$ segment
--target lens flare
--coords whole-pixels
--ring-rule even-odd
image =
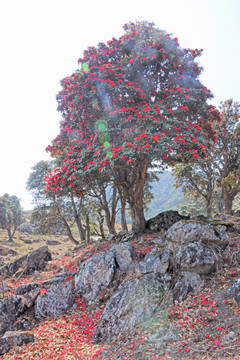
[[[106,154],[107,158],[111,158],[112,157],[112,153],[110,149],[109,149],[111,145],[110,144],[110,135],[107,129],[107,125],[106,124],[103,120],[98,123],[97,128],[99,133],[98,136],[99,141],[102,143],[106,151]],[[108,149],[110,150],[107,150]]]
[[[109,148],[110,147],[110,143],[108,142],[104,142],[104,146],[105,148]]]
[[[99,131],[103,131],[107,129],[105,124],[102,122],[101,121],[98,125],[98,129]]]
[[[86,72],[89,70],[89,65],[85,62],[83,63],[82,64],[82,69],[85,73]]]

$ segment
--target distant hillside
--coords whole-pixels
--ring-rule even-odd
[[[159,213],[166,210],[178,210],[178,206],[182,201],[182,191],[180,188],[176,189],[173,185],[175,181],[173,176],[170,171],[164,171],[159,177],[159,181],[154,181],[152,184],[152,189],[151,191],[154,197],[154,198],[148,205],[149,210],[145,214],[146,220],[155,216]]]

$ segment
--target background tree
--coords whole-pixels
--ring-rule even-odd
[[[197,201],[199,197],[204,201],[207,216],[211,217],[214,198],[216,186],[216,182],[218,174],[215,169],[214,162],[214,157],[209,154],[205,159],[200,159],[194,163],[182,164],[178,164],[173,167],[173,174],[175,178],[175,184],[176,188],[182,187],[184,197],[189,197],[193,200]]]
[[[138,231],[143,230],[145,226],[143,199],[144,187],[148,169],[157,164],[171,164],[205,156],[209,141],[214,135],[209,119],[219,115],[206,101],[212,97],[210,92],[198,79],[201,69],[195,60],[201,54],[201,50],[182,49],[179,44],[177,38],[173,38],[164,31],[155,28],[154,24],[146,22],[128,23],[124,26],[125,34],[118,39],[114,38],[106,44],[101,43],[96,47],[89,47],[78,61],[82,68],[61,81],[62,89],[57,96],[58,109],[62,114],[63,120],[60,126],[60,133],[47,149],[59,162],[64,170],[65,182],[59,185],[45,184],[59,193],[70,186],[77,193],[88,176],[100,179],[107,174],[113,177],[116,186],[120,187],[130,208],[133,230]]]
[[[100,209],[104,209],[105,213],[110,216],[106,219],[110,221],[114,229],[115,224],[111,217],[111,212],[108,205],[112,203],[110,198],[107,198],[106,190],[107,182],[105,188],[103,183],[97,184],[97,182],[89,179],[89,183],[88,187],[81,191],[76,192],[71,186],[65,191],[59,192],[60,187],[58,187],[59,183],[64,183],[65,179],[57,167],[55,162],[51,161],[41,161],[33,166],[33,170],[30,174],[27,183],[27,190],[31,191],[36,205],[32,213],[31,219],[37,230],[42,233],[54,233],[65,230],[69,238],[73,243],[78,244],[78,241],[75,236],[73,230],[77,228],[80,241],[84,241],[89,238],[91,231],[94,235],[97,231],[95,221],[102,225],[102,214]],[[113,203],[112,208],[115,221],[116,205]],[[47,182],[48,186],[44,188],[44,182]],[[98,198],[97,202],[91,199]],[[55,184],[52,187],[48,184]],[[57,187],[58,192],[54,191]]]
[[[220,187],[225,211],[226,214],[232,214],[232,208],[234,197],[240,192],[240,124],[239,120],[240,116],[240,105],[238,102],[234,102],[232,98],[220,103],[221,118],[220,122],[216,123],[214,127],[217,132],[217,140],[214,146],[215,165],[219,173],[218,182],[218,186]]]
[[[83,206],[82,201],[79,201],[74,198],[74,194],[69,190],[68,194],[63,193],[58,198],[55,193],[52,194],[46,199],[46,190],[43,186],[43,180],[46,175],[50,179],[54,179],[55,173],[54,166],[54,162],[44,161],[40,161],[34,165],[27,181],[27,188],[33,195],[36,206],[35,207],[32,214],[32,221],[36,223],[39,231],[56,233],[60,229],[65,229],[69,238],[73,243],[78,244],[78,242],[74,236],[71,228],[74,222],[76,223],[79,233],[80,241],[84,240],[84,232],[80,216]]]
[[[20,204],[20,200],[14,195],[10,196],[9,194],[4,194],[0,199],[0,225],[2,229],[7,231],[8,235],[8,240],[9,242],[13,242],[13,238],[15,234],[17,228],[20,224],[24,222],[23,213],[23,212],[22,208]]]
[[[194,197],[196,200],[199,196],[206,203],[207,215],[211,216],[212,207],[215,205],[217,211],[224,210],[225,214],[231,214],[233,201],[236,196],[240,191],[240,125],[239,121],[240,113],[240,105],[231,99],[220,103],[220,109],[221,113],[220,120],[214,123],[213,127],[216,135],[205,159],[199,159],[192,164],[181,164],[175,165],[173,172],[176,179],[176,187],[181,186],[185,195]]]
[[[46,203],[46,197],[44,191],[42,180],[47,173],[51,171],[54,167],[54,162],[52,161],[47,161],[41,160],[32,167],[32,171],[29,175],[26,186],[26,189],[31,192],[31,194],[33,197],[33,203],[38,204]]]

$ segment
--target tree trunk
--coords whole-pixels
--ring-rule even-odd
[[[122,186],[118,186],[118,192],[120,200],[121,206],[121,225],[122,231],[127,232],[128,232],[128,230],[126,218],[126,196],[125,198],[124,192],[121,187]]]
[[[115,234],[115,228],[116,227],[112,226],[113,225],[111,219],[111,214],[109,208],[105,206],[103,206],[103,210],[105,214],[106,224],[108,228],[110,234]]]
[[[81,220],[79,213],[82,208],[82,204],[83,198],[81,197],[80,201],[79,210],[78,212],[72,193],[71,195],[71,200],[74,213],[74,217],[76,222],[79,234],[80,239],[80,243],[81,242],[85,240],[85,235]]]
[[[232,207],[233,199],[229,194],[227,191],[223,191],[224,208],[226,210],[224,211],[226,215],[232,215]]]
[[[111,211],[110,211],[107,199],[106,190],[107,189],[102,190],[102,199],[100,200],[102,203],[102,207],[105,213],[106,221],[107,226],[110,234],[115,234],[116,232],[115,228],[116,210],[117,203],[116,194],[116,188],[113,184],[113,191],[112,198]]]
[[[122,231],[124,231],[128,232],[128,230],[126,218],[126,199],[123,197],[121,200],[121,223]]]
[[[121,172],[120,169],[118,173],[120,177],[120,181],[119,185],[121,185],[125,196],[129,204],[130,208],[131,215],[132,221],[132,230],[136,232],[141,232],[145,229],[146,221],[144,215],[143,192],[146,179],[146,172],[149,165],[149,161],[147,157],[143,158],[139,158],[136,165],[131,174],[127,171]]]
[[[8,242],[14,242],[13,239],[13,234],[11,233],[11,229],[7,229],[8,235]]]
[[[61,215],[61,211],[57,203],[55,203],[57,212],[60,217],[60,218],[62,221],[67,232],[69,238],[74,244],[79,245],[79,242],[73,237],[71,229],[69,225],[68,224],[68,223],[64,217],[64,216]]]
[[[79,243],[73,236],[70,228],[67,222],[64,217],[61,217],[62,220],[64,224],[64,228],[65,227],[69,238],[74,244],[79,245]]]
[[[115,226],[116,220],[117,208],[117,204],[119,200],[119,198],[117,192],[117,188],[114,184],[113,186],[112,202],[111,211],[111,222],[110,220],[112,234],[116,234]]]
[[[210,218],[211,218],[212,208],[212,199],[206,199],[206,203],[207,217]]]
[[[100,233],[103,240],[105,240],[104,225],[103,227],[104,221],[104,216],[101,215],[101,213],[99,213],[99,221],[98,219],[99,225]]]
[[[87,213],[86,218],[86,243],[89,244],[90,242],[90,225],[89,216]]]
[[[137,200],[132,207],[130,204],[130,208],[132,220],[132,230],[136,232],[140,232],[144,231],[146,225],[146,221],[144,216],[143,203],[142,199],[135,199]]]

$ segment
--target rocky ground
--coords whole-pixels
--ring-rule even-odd
[[[240,359],[240,314],[239,303],[230,296],[228,290],[240,277],[240,226],[238,218],[231,218],[235,225],[233,229],[229,231],[230,241],[224,253],[224,257],[218,260],[218,267],[215,272],[204,276],[205,285],[200,292],[190,293],[184,301],[173,304],[169,301],[167,292],[162,307],[147,321],[124,334],[120,334],[110,343],[91,344],[91,339],[103,311],[109,298],[117,289],[120,283],[142,275],[137,275],[130,269],[116,274],[108,294],[107,290],[97,304],[87,305],[79,295],[75,295],[75,305],[64,314],[47,318],[42,323],[37,323],[31,331],[35,338],[35,342],[18,347],[14,346],[10,352],[3,355],[1,359],[64,359],[68,360],[79,359],[119,360],[124,359],[146,360],[153,359],[200,359],[204,360],[217,359]],[[113,241],[97,241],[84,247],[80,247],[74,250],[72,245],[70,250],[63,255],[56,250],[54,246],[59,246],[64,250],[64,243],[59,239],[60,245],[49,245],[53,256],[46,269],[38,274],[40,282],[50,279],[62,269],[74,274],[78,265],[92,256],[106,250],[113,245]],[[164,232],[154,232],[148,231],[129,240],[135,249],[137,260],[142,260],[146,254],[150,252]],[[36,275],[20,276],[20,274],[4,281],[12,289],[3,295],[9,295],[22,284],[36,281]],[[16,248],[3,240],[0,244],[3,254],[5,249],[10,249],[20,252],[19,244],[16,240]],[[164,328],[164,339],[161,333],[163,328]],[[28,236],[21,235],[26,241]],[[39,241],[38,246],[44,244]]]

